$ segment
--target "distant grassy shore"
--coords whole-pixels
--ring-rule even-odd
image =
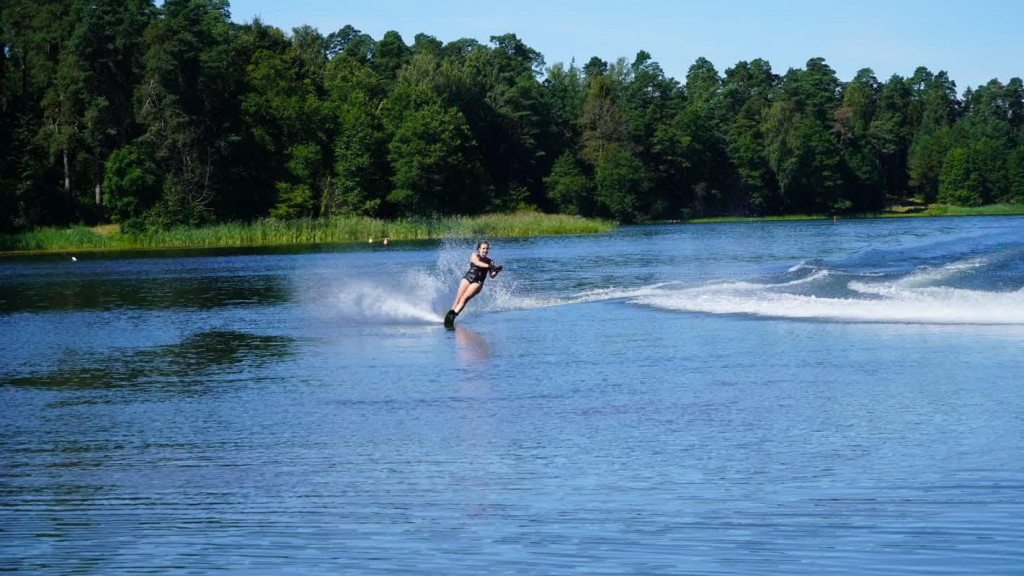
[[[190,248],[259,246],[380,241],[387,236],[392,241],[466,237],[474,238],[595,233],[607,231],[617,227],[612,221],[528,212],[465,217],[423,218],[388,220],[359,217],[284,220],[264,219],[248,223],[227,223],[197,228],[184,227],[138,234],[123,234],[117,225],[63,229],[46,228],[14,235],[0,235],[0,252],[17,253],[40,251],[115,250],[166,248]]]
[[[925,206],[902,206],[879,213],[839,215],[839,219],[891,218],[914,217],[949,216],[1011,215],[1024,214],[1024,204],[998,204],[979,207],[965,207],[937,204]],[[833,219],[833,215],[798,214],[794,215],[755,217],[722,217],[685,220],[684,222],[691,223],[748,222],[755,221],[792,221]]]
[[[54,251],[130,250],[139,249],[239,247],[380,241],[387,236],[393,241],[437,239],[447,237],[476,238],[598,233],[614,229],[618,225],[613,221],[531,212],[519,213],[387,220],[359,217],[283,220],[263,219],[248,223],[227,223],[197,228],[184,227],[138,234],[123,234],[115,224],[93,227],[76,227],[68,229],[45,228],[13,235],[0,235],[0,254]],[[839,219],[937,216],[1024,215],[1024,204],[1002,204],[971,208],[935,204],[927,206],[903,206],[878,214],[844,215]],[[832,219],[832,215],[788,215],[759,217],[722,217],[684,220],[683,223],[702,223],[815,220]]]

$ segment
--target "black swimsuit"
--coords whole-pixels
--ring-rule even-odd
[[[463,277],[471,283],[478,283],[483,284],[486,279],[490,268],[481,268],[474,265],[471,260],[469,272]],[[485,257],[478,257],[490,266],[493,266],[493,261]]]

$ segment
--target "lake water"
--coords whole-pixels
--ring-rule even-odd
[[[1022,574],[1024,552],[1024,217],[989,217],[626,227],[604,235],[493,240],[491,256],[507,270],[487,284],[450,332],[440,325],[473,246],[469,241],[318,248],[312,251],[94,254],[0,261],[0,571],[47,574],[198,573],[280,574],[399,573]]]

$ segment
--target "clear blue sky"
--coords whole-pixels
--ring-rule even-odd
[[[908,76],[921,64],[934,71],[946,70],[961,91],[996,78],[1004,82],[1024,75],[1024,0],[867,0],[839,2],[800,0],[704,0],[699,2],[648,0],[589,1],[519,0],[488,2],[477,0],[422,1],[388,0],[359,2],[231,0],[232,20],[243,23],[258,15],[266,23],[287,30],[304,23],[315,27],[325,35],[348,24],[378,39],[388,30],[397,30],[409,45],[417,33],[424,32],[446,42],[467,36],[486,43],[490,36],[511,32],[544,55],[548,65],[573,59],[582,64],[594,55],[610,61],[624,55],[631,60],[640,49],[649,51],[667,74],[681,81],[696,58],[702,56],[712,61],[720,73],[742,59],[766,58],[778,74],[803,65],[810,57],[823,56],[843,81],[851,79],[860,68],[869,67],[883,81],[893,74]]]

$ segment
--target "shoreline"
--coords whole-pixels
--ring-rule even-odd
[[[135,235],[121,234],[116,224],[64,229],[43,228],[19,234],[0,236],[0,258],[73,252],[141,252],[214,249],[277,248],[310,246],[380,244],[385,236],[392,242],[438,240],[444,238],[497,237],[527,237],[601,233],[615,229],[620,225],[613,221],[565,215],[523,212],[507,214],[490,214],[478,216],[387,220],[359,217],[324,220],[283,220],[263,219],[248,223],[226,223],[196,228],[184,227]],[[844,220],[933,217],[994,216],[1024,215],[1024,204],[1002,204],[970,208],[940,205],[905,207],[875,214],[827,215],[802,214],[756,217],[728,216],[682,220],[663,220],[640,223],[649,225]],[[21,243],[32,247],[6,248]]]

